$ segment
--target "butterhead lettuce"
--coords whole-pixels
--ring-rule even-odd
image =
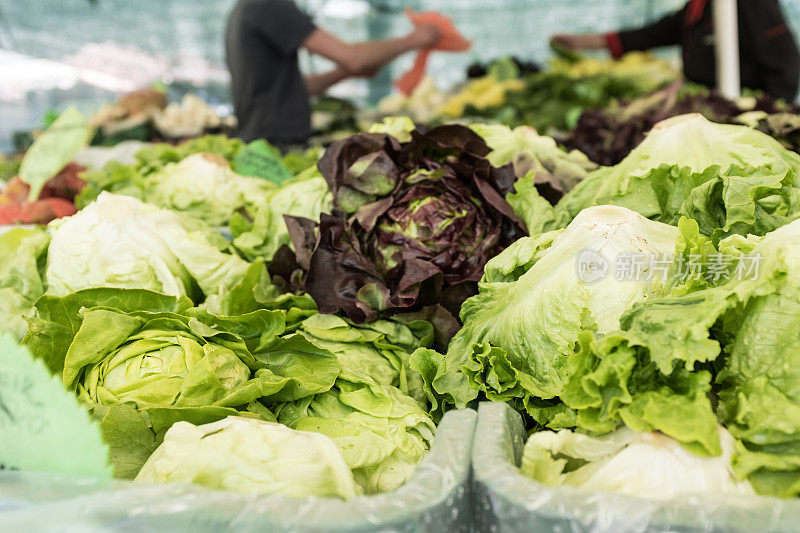
[[[63,296],[81,289],[93,287],[140,288],[175,296],[188,296],[197,303],[228,289],[240,281],[249,267],[248,263],[229,251],[229,244],[205,223],[192,217],[144,203],[131,197],[102,193],[97,200],[74,216],[54,221],[49,227],[52,237],[48,250],[46,277],[49,294]]]
[[[136,478],[137,483],[163,483],[176,482],[193,483],[214,489],[257,494],[280,494],[292,497],[312,496],[350,498],[360,492],[339,450],[329,438],[319,433],[293,430],[280,424],[233,416],[216,422],[197,426],[187,422],[178,422],[167,431],[164,441],[145,464]]]

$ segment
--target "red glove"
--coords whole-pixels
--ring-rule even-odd
[[[431,24],[436,26],[440,35],[439,40],[429,49],[420,50],[411,69],[396,80],[395,85],[405,95],[410,95],[423,78],[427,68],[427,60],[432,50],[438,50],[452,52],[460,52],[469,50],[473,43],[464,37],[454,26],[451,18],[434,11],[417,12],[407,7],[404,12],[413,25],[418,26],[425,24]]]

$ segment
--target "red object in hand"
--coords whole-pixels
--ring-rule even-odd
[[[419,51],[412,68],[395,81],[395,85],[404,95],[410,95],[423,78],[426,72],[428,59],[432,50],[437,50],[453,52],[460,52],[469,50],[473,43],[464,37],[455,27],[450,18],[435,11],[416,12],[407,7],[404,12],[406,16],[414,26],[429,24],[435,25],[440,35],[439,40],[430,48]]]

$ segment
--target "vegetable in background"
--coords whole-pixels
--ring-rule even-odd
[[[576,150],[567,152],[557,146],[552,138],[540,135],[532,128],[523,125],[512,130],[506,126],[490,124],[471,124],[469,127],[484,139],[492,151],[487,158],[493,166],[500,167],[512,162],[517,177],[522,178],[532,172],[534,181],[542,190],[542,195],[554,203],[563,195],[584,179],[589,172],[595,170],[598,166],[590,161],[585,155]]]
[[[281,494],[291,497],[313,496],[351,498],[359,492],[352,475],[339,450],[329,438],[318,433],[292,430],[279,424],[238,417],[229,417],[218,422],[197,426],[184,422],[178,422],[167,431],[164,441],[145,464],[136,478],[136,482],[151,483],[185,482],[194,483],[213,489],[256,494]]]
[[[233,245],[243,256],[250,260],[259,258],[270,261],[281,246],[291,246],[291,239],[283,216],[296,216],[317,220],[322,213],[330,211],[332,207],[332,197],[328,185],[315,167],[310,167],[305,171],[271,191],[251,207],[254,214],[252,222],[239,212],[234,214],[230,223],[231,232],[234,238]]]
[[[85,169],[76,163],[68,163],[62,170],[44,184],[39,193],[38,200],[32,201],[28,200],[31,188],[18,177],[11,179],[0,192],[0,225],[29,224],[46,224],[55,219],[75,214],[76,210],[73,201],[86,184],[79,176]]]
[[[103,191],[145,199],[150,188],[152,175],[163,172],[169,173],[170,164],[176,164],[196,154],[205,154],[209,160],[227,161],[234,172],[238,171],[236,166],[237,158],[247,172],[260,178],[265,187],[269,186],[269,182],[279,182],[287,177],[288,171],[278,159],[276,155],[272,165],[253,167],[253,157],[245,158],[245,154],[265,150],[271,155],[275,149],[263,141],[257,141],[246,146],[240,139],[232,138],[222,135],[208,135],[174,145],[164,143],[148,145],[135,153],[136,163],[131,165],[124,164],[114,161],[108,162],[102,169],[86,172],[81,176],[89,183],[76,200],[76,204],[80,209],[92,202]],[[184,199],[182,203],[202,203],[208,201],[203,196],[204,191],[197,187],[194,192],[197,196]],[[165,177],[153,178],[157,183]]]
[[[206,153],[200,153],[189,156],[178,163],[172,163],[144,178],[143,200],[150,204],[187,214],[200,219],[213,226],[225,226],[238,211],[251,212],[265,203],[270,192],[274,186],[265,180],[240,175],[231,170],[229,163],[222,157]]]
[[[800,171],[800,156],[783,148],[778,142],[766,135],[743,126],[714,124],[697,114],[674,117],[658,124],[643,142],[619,164],[594,171],[563,198],[556,207],[551,220],[545,227],[551,229],[564,226],[583,209],[594,205],[613,204],[633,209],[651,219],[675,225],[681,216],[697,220],[703,234],[719,239],[735,233],[762,235],[794,219],[798,210],[797,176]],[[535,197],[530,195],[519,200],[535,202]]]
[[[550,69],[526,76],[520,81],[512,80],[521,85],[489,105],[467,105],[464,109],[455,108],[443,110],[452,116],[484,117],[514,127],[525,125],[534,127],[538,131],[549,135],[573,129],[584,110],[605,108],[612,102],[619,99],[626,100],[644,95],[676,79],[678,74],[663,61],[656,59],[651,55],[634,52],[625,55],[621,60],[601,60],[590,58],[583,58],[578,61],[554,60]],[[483,91],[491,93],[486,87]]]
[[[729,100],[715,91],[710,91],[705,87],[677,82],[662,90],[627,102],[617,103],[602,109],[588,109],[583,112],[574,128],[566,138],[562,139],[563,145],[568,148],[581,150],[593,161],[605,166],[616,165],[644,140],[645,136],[657,123],[670,117],[692,113],[699,113],[712,122],[749,125],[779,140],[789,149],[797,150],[791,139],[791,122],[786,123],[786,128],[781,127],[782,117],[797,117],[793,114],[781,112],[793,109],[788,104],[765,95]]]
[[[33,144],[28,150],[22,160],[19,171],[20,179],[31,187],[28,199],[31,203],[39,198],[39,193],[46,182],[55,176],[71,161],[80,148],[89,143],[92,131],[87,121],[75,107],[68,107]]]
[[[550,486],[571,485],[594,491],[613,491],[639,498],[667,500],[681,496],[699,494],[730,494],[751,495],[755,492],[747,481],[738,481],[731,470],[730,463],[735,443],[733,437],[722,428],[718,428],[723,451],[719,457],[702,457],[691,453],[674,440],[660,433],[639,433],[623,428],[607,435],[595,437],[566,430],[556,432],[544,431],[532,434],[525,445],[521,469],[523,474]]]
[[[356,135],[329,147],[318,167],[333,192],[334,208],[348,217],[321,214],[320,223],[297,217],[286,217],[299,265],[306,271],[304,288],[314,299],[321,313],[345,312],[350,319],[358,323],[377,318],[381,313],[419,310],[427,305],[441,304],[456,314],[463,299],[472,294],[488,259],[525,232],[523,224],[503,197],[511,191],[515,178],[512,167],[494,168],[485,157],[490,151],[482,139],[466,127],[459,126],[441,126],[426,132],[415,130],[409,143],[400,143],[391,136],[380,134]]]
[[[230,244],[201,220],[143,203],[131,197],[115,195],[103,192],[95,202],[72,217],[53,222],[50,227],[52,239],[50,244],[46,277],[49,293],[60,296],[88,287],[142,288],[175,296],[187,295],[197,303],[228,290],[240,281],[249,267],[248,263],[229,251]]]

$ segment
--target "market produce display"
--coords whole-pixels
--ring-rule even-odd
[[[203,134],[216,127],[204,104],[191,98],[169,105],[152,91],[129,97],[103,112],[111,122],[145,117],[167,137],[188,141],[86,149],[100,123],[68,108],[33,144],[0,192],[0,330],[28,349],[90,414],[108,448],[114,477],[142,484],[189,483],[220,491],[348,500],[396,491],[408,482],[437,439],[437,426],[448,410],[475,407],[480,401],[503,402],[522,416],[529,432],[515,473],[547,486],[619,493],[638,498],[800,496],[800,401],[794,364],[800,349],[800,165],[795,108],[764,98],[733,101],[672,83],[675,71],[650,55],[635,53],[615,62],[565,55],[541,71],[509,59],[494,62],[458,90],[445,94],[426,78],[408,96],[387,98],[372,116],[334,98],[318,102],[317,125],[326,146],[282,153],[270,143]]]

